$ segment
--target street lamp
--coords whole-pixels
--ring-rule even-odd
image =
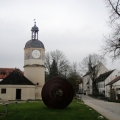
[[[66,80],[66,75],[67,69],[65,69],[65,78]]]

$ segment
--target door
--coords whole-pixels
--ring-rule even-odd
[[[16,99],[21,99],[21,89],[16,89]]]
[[[118,98],[119,101],[120,99],[120,94],[117,94]]]

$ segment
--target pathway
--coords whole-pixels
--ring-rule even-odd
[[[94,109],[104,116],[110,120],[120,120],[120,103],[109,102],[101,100],[95,99],[85,95],[82,95],[82,99],[85,103],[86,104]]]

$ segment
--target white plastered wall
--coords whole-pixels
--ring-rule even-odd
[[[34,100],[35,98],[35,86],[33,85],[0,85],[0,98],[3,100],[16,100],[16,89],[21,89],[21,100],[26,100],[30,99]],[[1,89],[6,89],[6,93],[5,94],[1,93]]]
[[[116,99],[118,99],[117,95],[119,94],[120,96],[120,80],[119,80],[112,85],[112,89],[116,90],[115,91],[116,97]],[[118,88],[119,88],[119,89],[118,90]]]
[[[38,85],[42,87],[44,85],[45,81],[45,68],[41,66],[26,66],[24,70],[24,73],[25,77],[26,77],[33,83],[37,85],[38,82],[39,84]]]
[[[118,70],[114,70],[107,78],[105,81],[105,85],[106,85],[108,86],[105,86],[105,95],[106,97],[110,97],[110,86],[106,84],[108,84],[108,83],[112,81],[112,80],[116,78],[116,75],[118,75]]]
[[[30,81],[36,85],[35,92],[35,99],[41,99],[41,92],[42,88],[45,83],[45,68],[41,66],[26,66],[24,70],[24,74],[26,78],[27,77]]]

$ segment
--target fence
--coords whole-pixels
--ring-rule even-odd
[[[17,112],[17,102],[10,102],[4,103],[5,102],[1,103],[0,102],[0,106],[5,106],[6,109],[4,113],[0,113],[1,114],[9,115],[8,114],[8,105],[13,104],[15,104],[15,109]]]

